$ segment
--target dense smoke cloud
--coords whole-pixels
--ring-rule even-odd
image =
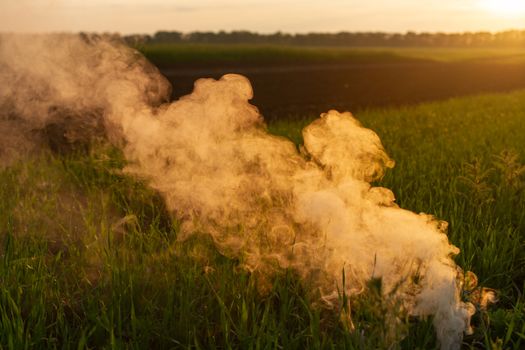
[[[140,53],[129,49],[116,39],[106,37],[62,34],[64,35],[0,35],[0,131],[2,135],[0,139],[0,166],[7,164],[21,155],[48,146],[56,146],[73,145],[91,140],[95,137],[103,137],[106,131],[115,133],[120,125],[108,126],[109,120],[102,118],[111,110],[112,106],[124,103],[123,99],[128,98],[136,106],[140,105],[155,106],[168,100],[171,88],[166,79]],[[109,136],[118,137],[114,134]]]
[[[442,349],[459,348],[464,330],[468,332],[473,306],[460,300],[462,272],[451,258],[460,251],[448,242],[445,223],[425,214],[416,214],[398,207],[390,190],[370,185],[394,165],[374,132],[361,126],[349,113],[328,112],[303,130],[304,144],[299,151],[290,140],[269,134],[257,108],[248,103],[253,93],[249,80],[239,75],[226,75],[219,80],[203,79],[196,82],[193,93],[171,103],[163,103],[169,96],[170,86],[160,73],[135,51],[107,38],[61,35],[57,36],[3,36],[0,42],[0,77],[4,83],[0,89],[0,130],[3,135],[0,144],[4,164],[45,144],[53,145],[53,137],[62,137],[67,144],[83,138],[106,137],[123,149],[128,161],[125,172],[146,179],[150,186],[162,194],[171,213],[182,222],[180,239],[199,233],[210,234],[219,252],[237,258],[244,268],[261,277],[261,288],[278,271],[289,269],[296,273],[319,303],[329,307],[339,307],[341,291],[352,299],[366,292],[367,282],[374,278],[382,279],[384,297],[402,307],[395,310],[416,316],[432,315]]]

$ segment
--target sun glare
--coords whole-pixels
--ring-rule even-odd
[[[481,0],[481,6],[486,10],[492,13],[505,16],[518,16],[525,15],[525,0]]]

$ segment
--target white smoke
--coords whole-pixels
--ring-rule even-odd
[[[88,141],[95,137],[104,136],[104,123],[109,134],[115,142],[119,132],[115,126],[109,126],[103,116],[112,105],[119,102],[111,99],[128,94],[134,94],[129,99],[134,99],[136,104],[155,106],[168,100],[171,87],[165,78],[137,52],[128,48],[118,40],[107,37],[63,34],[59,35],[12,35],[2,34],[0,38],[0,111],[0,167],[8,164],[22,155],[37,151],[48,144],[52,147],[57,143],[71,144]]]
[[[322,304],[331,307],[338,305],[342,291],[352,300],[367,291],[367,282],[374,278],[382,279],[384,297],[393,299],[402,306],[401,311],[414,316],[433,315],[435,327],[442,349],[459,349],[464,332],[469,330],[473,306],[460,300],[460,271],[451,258],[460,251],[448,242],[445,223],[425,214],[416,214],[398,207],[390,190],[372,186],[393,163],[386,154],[378,137],[374,132],[361,126],[351,114],[329,111],[303,130],[304,145],[299,151],[290,140],[269,134],[257,109],[248,103],[253,93],[249,81],[242,76],[229,74],[219,80],[203,79],[196,81],[193,93],[169,104],[159,104],[169,95],[169,87],[158,71],[132,50],[111,39],[62,36],[0,37],[0,76],[5,83],[0,89],[0,129],[5,136],[7,126],[19,133],[13,140],[3,139],[2,144],[11,143],[16,150],[32,141],[29,130],[40,130],[54,117],[50,111],[57,107],[75,111],[65,114],[83,130],[94,129],[82,120],[84,111],[100,111],[89,115],[100,116],[106,133],[122,147],[129,163],[125,170],[130,174],[147,179],[150,186],[162,194],[170,211],[182,221],[181,239],[197,233],[209,234],[222,254],[239,259],[243,267],[271,281],[272,274],[283,269],[292,269]]]

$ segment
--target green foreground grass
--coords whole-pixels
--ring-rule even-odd
[[[295,64],[299,63],[320,64],[348,63],[363,64],[375,63],[383,64],[404,62],[411,63],[419,61],[450,62],[464,62],[519,63],[525,63],[525,48],[383,48],[379,47],[363,48],[328,47],[309,47],[268,45],[186,44],[147,44],[137,48],[151,61],[161,65],[193,65],[205,64],[209,65],[232,64]]]
[[[170,220],[159,196],[142,183],[120,173],[124,162],[120,153],[111,147],[97,146],[87,155],[81,154],[59,157],[47,154],[35,159],[22,161],[0,172],[0,347],[8,349],[46,348],[130,348],[134,349],[181,348],[209,349],[226,348],[260,349],[275,348],[289,349],[322,348],[372,349],[377,348],[431,349],[436,346],[431,320],[405,320],[403,331],[408,335],[394,344],[388,334],[389,325],[385,323],[378,287],[372,284],[367,294],[354,302],[353,315],[357,330],[349,333],[339,321],[339,312],[312,308],[305,289],[292,273],[285,271],[273,281],[273,288],[262,295],[257,289],[256,277],[239,269],[237,262],[219,255],[204,235],[184,242],[177,241],[177,222]],[[450,240],[462,250],[456,261],[463,268],[477,273],[481,285],[498,289],[499,303],[474,317],[475,334],[465,338],[465,348],[523,348],[525,344],[525,299],[523,295],[525,274],[525,90],[512,93],[465,98],[398,109],[372,110],[359,113],[357,118],[379,134],[388,152],[398,162],[380,184],[393,190],[401,207],[432,214],[450,223]],[[279,121],[269,125],[270,131],[301,143],[300,129],[314,117],[296,121]]]

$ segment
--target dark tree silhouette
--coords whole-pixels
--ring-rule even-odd
[[[301,34],[289,34],[278,32],[271,34],[261,34],[249,31],[213,32],[198,32],[184,33],[177,31],[159,31],[152,36],[148,35],[131,35],[124,37],[129,43],[192,43],[245,44],[287,45],[308,46],[328,46],[369,47],[376,46],[387,47],[525,47],[525,30],[509,30],[495,33],[482,32],[446,33],[408,32],[404,33],[366,32],[313,33]]]

